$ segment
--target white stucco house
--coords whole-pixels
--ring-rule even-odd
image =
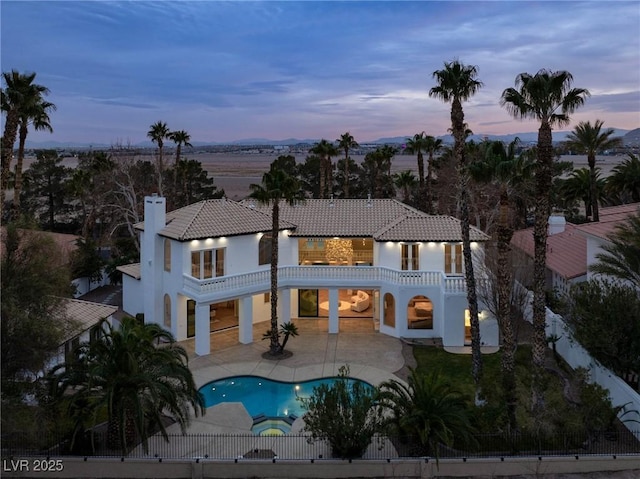
[[[294,205],[281,204],[278,263],[279,321],[327,318],[329,334],[338,334],[344,322],[356,320],[370,322],[372,330],[395,337],[441,339],[444,346],[464,346],[469,340],[467,302],[463,266],[460,221],[450,216],[427,215],[392,199],[310,199]],[[226,199],[207,200],[167,213],[164,197],[145,197],[144,222],[135,226],[140,233],[141,263],[119,267],[123,275],[123,309],[130,314],[144,313],[145,322],[161,323],[179,340],[195,337],[195,353],[208,355],[215,346],[215,338],[211,333],[222,329],[237,328],[239,343],[253,343],[253,324],[265,321],[265,332],[269,327],[271,207],[246,201],[237,202]],[[497,322],[481,307],[481,340],[484,345],[495,346],[499,343]],[[481,258],[488,235],[472,227],[471,238],[475,256]]]

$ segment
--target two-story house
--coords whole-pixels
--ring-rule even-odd
[[[327,318],[329,334],[338,333],[344,322],[363,319],[382,334],[408,338],[440,338],[444,346],[463,346],[469,341],[468,308],[464,278],[460,222],[452,217],[425,214],[393,199],[310,199],[293,205],[281,203],[278,260],[279,321]],[[123,266],[123,309],[130,314],[144,313],[145,321],[162,324],[180,340],[195,338],[195,352],[200,355],[210,354],[211,332],[237,326],[239,343],[253,343],[253,324],[264,321],[267,331],[270,314],[271,207],[247,201],[237,202],[226,199],[207,200],[167,213],[164,197],[145,197],[145,221],[135,226],[140,231],[141,263]],[[498,328],[495,320],[483,309],[481,313],[481,339],[484,345],[498,345]],[[473,253],[481,261],[487,235],[472,227],[471,236]]]

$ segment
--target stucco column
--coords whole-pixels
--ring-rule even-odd
[[[240,298],[239,305],[239,342],[243,344],[249,344],[253,342],[253,296]]]
[[[339,299],[338,290],[334,288],[329,289],[329,316],[328,333],[339,333]]]
[[[291,318],[291,289],[283,289],[278,292],[278,319],[279,325],[290,322]]]
[[[195,345],[195,353],[201,356],[210,354],[210,308],[209,304],[196,303]]]

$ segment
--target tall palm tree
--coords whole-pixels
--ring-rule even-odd
[[[45,95],[49,94],[49,89],[44,86],[33,83],[37,73],[29,73],[21,74],[16,69],[9,72],[3,72],[2,79],[7,86],[0,91],[2,113],[6,114],[5,126],[0,149],[1,166],[0,191],[0,204],[4,204],[5,194],[8,184],[10,170],[13,159],[13,150],[24,108],[34,104]]]
[[[422,455],[439,457],[440,445],[453,446],[454,441],[465,443],[472,443],[474,429],[471,423],[471,417],[466,398],[437,372],[422,374],[412,368],[406,384],[393,379],[380,383],[378,401],[383,410],[388,411],[386,425],[390,430],[389,432],[418,445],[421,450],[417,452]]]
[[[406,142],[405,151],[408,153],[417,155],[419,193],[418,206],[420,210],[427,212],[427,203],[425,187],[424,161],[424,157],[423,153],[428,151],[427,148],[428,144],[427,143],[426,134],[424,131],[416,134],[411,138],[407,138]]]
[[[627,159],[613,168],[609,177],[607,178],[606,189],[609,193],[617,195],[623,203],[636,202],[640,202],[640,158],[636,155],[629,153]]]
[[[175,165],[177,166],[181,156],[181,150],[182,146],[189,147],[193,146],[190,142],[191,137],[187,131],[183,130],[177,130],[169,133],[168,138],[172,140],[176,145],[176,154]]]
[[[20,118],[18,155],[14,183],[14,196],[13,205],[14,217],[18,216],[20,209],[20,195],[22,190],[23,168],[25,145],[28,132],[29,123],[31,123],[36,131],[39,130],[53,131],[48,113],[55,110],[56,106],[52,103],[46,101],[40,96],[35,96],[30,98],[28,103],[23,106]]]
[[[550,212],[550,193],[552,181],[553,148],[552,137],[552,127],[566,125],[570,120],[569,115],[582,105],[589,94],[588,89],[572,88],[573,78],[568,71],[550,71],[543,69],[534,74],[522,73],[516,77],[515,88],[508,88],[503,91],[500,102],[513,117],[522,119],[529,118],[540,121],[538,133],[535,190],[536,199],[534,233],[534,261],[533,340],[532,357],[534,368],[532,381],[534,397],[533,411],[536,417],[540,417],[539,412],[543,409],[544,398],[542,386],[546,343],[545,327],[546,323],[546,255],[548,220]]]
[[[349,168],[349,150],[352,148],[358,148],[359,144],[355,140],[355,138],[348,132],[346,132],[337,139],[338,144],[338,148],[340,148],[344,151],[345,155],[344,166],[344,183],[343,188],[344,194],[344,198],[349,198],[349,179],[350,175]]]
[[[499,216],[496,231],[497,263],[496,280],[497,297],[496,314],[502,337],[502,352],[501,361],[504,397],[510,426],[513,431],[517,428],[516,413],[517,398],[516,391],[515,354],[517,345],[515,331],[515,324],[511,306],[513,283],[513,273],[511,261],[511,241],[514,229],[512,197],[516,196],[518,188],[532,173],[533,161],[527,161],[516,155],[516,150],[520,140],[516,138],[506,147],[502,141],[494,141],[481,144],[483,155],[480,160],[469,165],[469,171],[474,181],[494,185],[499,193]]]
[[[322,139],[310,149],[310,152],[320,157],[320,198],[327,198],[332,194],[333,188],[333,178],[332,174],[333,166],[330,158],[337,155],[338,151],[334,145],[325,139]]]
[[[252,191],[250,196],[263,204],[270,204],[272,208],[271,253],[270,271],[271,291],[270,297],[271,319],[269,334],[270,338],[270,355],[275,356],[283,355],[284,347],[280,342],[280,333],[278,327],[277,307],[278,301],[278,236],[280,228],[279,212],[281,200],[293,205],[296,200],[301,200],[302,196],[297,179],[272,164],[270,170],[263,175],[262,185],[254,184],[249,185]],[[287,318],[287,324],[291,320]]]
[[[197,416],[205,413],[203,397],[198,391],[188,364],[187,354],[170,333],[156,324],[143,324],[130,317],[124,317],[118,329],[105,320],[98,324],[103,334],[89,343],[82,343],[74,352],[73,360],[55,367],[48,376],[53,396],[62,402],[69,399],[76,426],[73,437],[85,430],[85,425],[95,422],[97,418],[106,413],[108,420],[108,443],[110,447],[119,447],[124,455],[135,443],[137,435],[142,441],[146,451],[148,446],[147,438],[152,430],[158,428],[167,442],[168,438],[162,416],[170,416],[180,425],[183,435],[190,420],[190,409]]]
[[[616,133],[611,127],[602,132],[603,121],[596,120],[594,126],[589,122],[580,122],[569,135],[567,143],[569,147],[587,155],[590,177],[590,201],[591,205],[590,209],[593,215],[593,221],[599,221],[598,192],[597,186],[595,162],[597,153],[601,151],[621,146],[623,142],[621,137],[610,137]]]
[[[157,166],[159,194],[162,196],[162,180],[164,168],[163,155],[164,140],[170,138],[171,131],[169,129],[166,123],[161,121],[158,121],[151,125],[150,129],[147,133],[147,137],[151,139],[152,142],[157,144],[158,150]]]
[[[628,217],[627,221],[617,226],[614,232],[609,238],[611,243],[603,246],[604,251],[595,255],[598,262],[590,267],[591,271],[600,274],[608,275],[631,284],[640,291],[640,210],[637,213]]]
[[[427,177],[425,181],[426,203],[426,212],[432,215],[433,209],[432,193],[431,189],[433,180],[434,155],[444,146],[442,140],[429,135],[427,135],[425,139],[426,145],[426,149],[429,155],[427,162]]]
[[[394,175],[394,182],[396,186],[402,190],[403,194],[403,202],[410,205],[411,197],[411,192],[416,184],[416,178],[410,170],[406,170],[401,172]]]
[[[433,72],[433,77],[436,81],[437,85],[429,90],[429,96],[435,97],[446,103],[451,103],[451,127],[454,138],[454,155],[457,162],[459,173],[459,194],[462,237],[465,274],[470,317],[472,357],[472,372],[475,383],[478,387],[482,374],[482,360],[480,348],[480,335],[478,313],[478,302],[470,242],[469,208],[468,201],[468,175],[466,170],[467,164],[465,156],[465,141],[467,128],[465,123],[462,102],[472,97],[483,85],[477,78],[478,70],[476,66],[468,66],[456,60],[444,64],[444,68]]]

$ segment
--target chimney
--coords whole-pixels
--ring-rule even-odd
[[[566,224],[566,220],[563,213],[555,213],[549,216],[548,235],[551,236],[565,231]]]

